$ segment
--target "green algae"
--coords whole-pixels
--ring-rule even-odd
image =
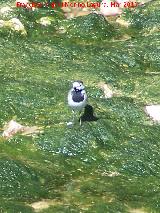
[[[39,10],[35,13],[18,9],[14,14],[21,13],[20,19],[27,30],[27,36],[19,36],[15,33],[2,31],[0,43],[0,56],[1,60],[0,67],[0,101],[1,105],[0,116],[1,129],[4,123],[14,118],[23,125],[36,125],[44,128],[44,132],[34,137],[17,135],[7,141],[0,138],[0,199],[0,212],[36,212],[31,206],[33,202],[47,199],[55,201],[54,205],[39,212],[129,212],[133,209],[143,209],[143,212],[160,212],[160,192],[159,181],[160,171],[159,166],[160,126],[151,122],[144,112],[144,104],[159,103],[159,79],[159,64],[160,58],[159,49],[159,31],[146,35],[136,32],[149,32],[152,26],[157,26],[159,13],[150,13],[159,3],[147,4],[144,10],[136,8],[137,12],[130,12],[130,18],[136,21],[136,16],[141,14],[142,21],[145,13],[146,22],[137,22],[127,30],[132,37],[127,40],[122,40],[123,30],[105,21],[103,17],[96,14],[76,18],[72,20],[63,20],[61,16],[53,16],[53,11],[47,9]],[[84,122],[80,128],[77,123],[72,129],[68,128],[66,124],[71,118],[71,111],[67,106],[66,96],[73,79],[82,79],[85,83],[90,103],[93,107],[96,115],[99,119],[95,122]],[[97,84],[102,81],[111,84],[117,95],[111,99],[105,99]],[[53,20],[51,26],[42,26],[36,21],[45,16],[51,16]],[[58,29],[64,27],[63,33]],[[157,14],[157,19],[151,17]]]
[[[133,12],[130,12],[130,10],[127,10],[125,16],[124,14],[124,19],[130,22],[131,24],[131,26],[136,34],[138,33],[147,35],[157,33],[155,32],[159,32],[160,28],[160,22],[159,24],[160,14],[159,8],[160,4],[159,0],[154,1],[156,0],[152,1],[140,6],[140,7],[135,8]]]
[[[32,208],[26,205],[22,204],[9,201],[1,200],[0,205],[0,211],[3,212],[11,213],[14,212],[19,212],[32,213],[34,212]]]
[[[88,40],[89,42],[93,40],[99,40],[109,39],[116,35],[116,30],[115,30],[113,25],[109,24],[106,20],[102,15],[97,15],[96,13],[92,13],[87,16],[81,16],[74,19],[69,20],[61,21],[60,25],[63,26],[66,31],[65,35],[67,38],[71,38],[84,40],[86,41]],[[76,32],[75,30],[76,27]]]

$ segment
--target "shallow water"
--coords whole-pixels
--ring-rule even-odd
[[[159,94],[160,68],[159,39],[158,22],[160,14],[158,10],[159,1],[156,1],[141,8],[125,12],[123,19],[130,20],[132,24],[129,28],[122,27],[113,21],[109,23],[102,17],[96,14],[76,18],[72,20],[64,20],[61,11],[58,15],[48,9],[44,9],[33,12],[15,8],[8,18],[0,17],[6,20],[13,17],[19,17],[26,29],[28,35],[22,35],[7,28],[0,28],[0,56],[1,60],[0,67],[0,114],[1,134],[4,123],[14,118],[18,122],[24,125],[43,127],[44,132],[35,136],[23,136],[19,134],[8,140],[0,139],[0,212],[35,212],[36,207],[40,212],[111,212],[160,212],[160,188],[159,184],[160,170],[159,164],[160,160],[159,148],[160,144],[160,126],[153,123],[144,111],[144,105],[160,102]],[[84,122],[81,127],[77,124],[72,128],[68,128],[66,124],[71,118],[71,111],[67,106],[67,94],[73,79],[80,79],[84,81],[89,98],[89,102],[93,107],[98,120],[93,122]],[[105,99],[98,84],[103,81],[110,84],[116,95],[110,99]],[[47,27],[40,25],[37,21],[43,16],[50,16],[52,21],[51,25]],[[31,204],[42,201],[41,208]],[[1,7],[6,3],[2,0]],[[10,5],[13,1],[8,1]]]

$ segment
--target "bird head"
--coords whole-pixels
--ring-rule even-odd
[[[73,89],[76,91],[80,91],[84,90],[85,87],[84,86],[82,81],[76,81],[74,82],[73,83]]]

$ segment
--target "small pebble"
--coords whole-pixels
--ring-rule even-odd
[[[145,108],[148,115],[155,121],[160,122],[160,105],[148,105],[150,106],[146,106]]]
[[[67,125],[68,127],[72,127],[73,126],[73,122],[68,122]]]

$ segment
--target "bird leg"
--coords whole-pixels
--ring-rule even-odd
[[[76,111],[72,110],[72,121],[74,124],[75,120],[75,112]]]
[[[77,116],[77,114],[75,110],[72,110],[72,122],[74,125],[75,121],[75,120]],[[82,111],[78,111],[80,112],[78,113],[80,117],[79,118],[80,127],[82,125],[81,114]]]
[[[82,125],[81,114],[82,111],[79,111],[79,116],[80,116],[79,120],[80,126]]]
[[[79,121],[80,123],[80,127],[82,124],[81,116]]]

